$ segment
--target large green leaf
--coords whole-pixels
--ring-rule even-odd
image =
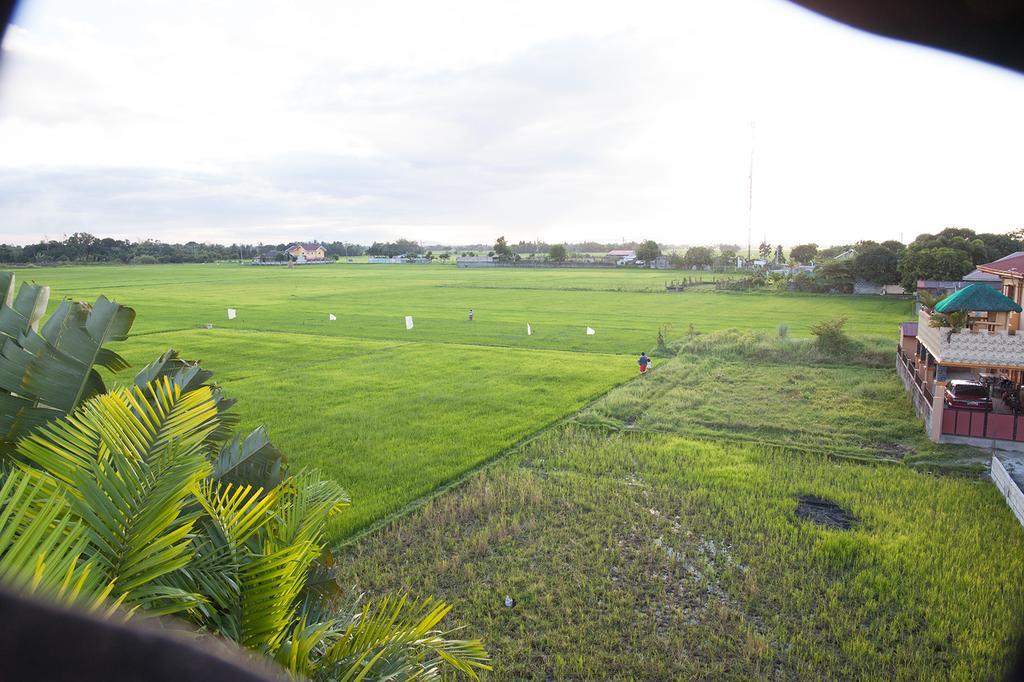
[[[17,338],[30,330],[35,330],[47,306],[50,292],[49,287],[23,283],[15,299],[15,275],[11,272],[0,272],[0,335],[12,338]]]
[[[285,473],[282,453],[270,443],[265,427],[261,426],[252,432],[242,441],[240,433],[221,448],[213,462],[213,477],[225,483],[232,483],[237,485],[250,484],[269,489],[275,487],[284,480]]]
[[[12,332],[18,324],[24,327],[16,334],[0,333],[0,449],[10,450],[17,439],[35,432],[45,423],[71,412],[81,401],[105,392],[106,388],[96,366],[119,372],[128,363],[118,354],[105,347],[107,343],[126,339],[136,314],[132,309],[117,304],[101,296],[94,305],[64,300],[38,332],[36,328],[48,292],[23,288],[13,307],[4,307],[8,312],[5,323]],[[8,298],[13,278],[4,279],[8,289],[4,293]]]

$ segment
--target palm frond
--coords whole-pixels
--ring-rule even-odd
[[[240,568],[245,559],[244,553],[230,545],[226,537],[214,523],[204,517],[198,520],[194,528],[192,555],[187,565],[178,570],[166,574],[154,581],[158,584],[202,595],[202,600],[185,616],[201,628],[235,641],[240,640]]]
[[[264,493],[263,488],[255,488],[250,485],[237,486],[208,479],[199,486],[196,496],[210,518],[219,528],[231,545],[241,546],[255,533],[274,518],[276,504],[281,491],[278,487]]]
[[[61,420],[49,423],[36,434],[21,440],[16,450],[26,461],[68,484],[72,483],[76,472],[90,467],[92,463],[105,461],[111,452],[118,452],[134,460],[151,461],[171,446],[180,455],[201,453],[206,435],[217,427],[216,407],[212,402],[209,388],[205,387],[184,394],[166,378],[147,386],[148,399],[141,388],[122,389],[90,399],[75,413]]]
[[[315,470],[303,470],[282,483],[281,497],[275,522],[268,526],[268,541],[274,547],[282,547],[298,542],[321,543],[329,520],[351,503],[347,494],[337,482],[324,476]]]
[[[116,586],[114,592],[130,605],[140,605],[148,611],[163,613],[195,608],[204,598],[179,586],[160,584],[160,578],[185,568],[193,557],[192,530],[200,509],[194,505],[194,494],[211,469],[205,453],[204,438],[216,425],[216,409],[207,386],[184,394],[165,377],[145,387],[151,400],[144,400],[142,388],[122,389],[91,399],[70,417],[51,423],[40,432],[19,442],[17,453],[24,459],[23,467],[37,477],[51,477],[66,488],[71,507],[86,526],[95,563]]]
[[[489,670],[488,657],[480,641],[449,639],[448,634],[437,629],[440,622],[450,611],[451,605],[428,598],[414,604],[405,597],[388,596],[379,601],[368,603],[326,651],[317,665],[316,678],[352,681],[367,679],[436,679],[446,665],[476,680],[478,670]]]
[[[212,443],[221,443],[228,440],[239,422],[239,416],[228,411],[237,402],[223,396],[219,388],[209,382],[214,373],[202,368],[198,362],[192,362],[182,359],[176,350],[170,349],[157,359],[138,372],[133,383],[142,390],[155,380],[167,377],[184,392],[192,391],[204,386],[209,386],[214,401],[217,406],[220,426],[206,438]]]
[[[297,542],[263,554],[252,556],[240,569],[241,604],[241,632],[240,643],[271,655],[277,650],[287,633],[298,604],[304,586],[306,573],[319,552],[317,546],[310,542]]]
[[[94,561],[87,560],[88,534],[77,522],[66,501],[48,482],[21,471],[9,472],[0,490],[0,583],[20,591],[78,604],[92,610],[111,610],[115,607],[106,603],[114,585],[104,580]]]

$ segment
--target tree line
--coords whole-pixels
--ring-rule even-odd
[[[880,284],[900,284],[912,291],[920,279],[958,280],[979,265],[1024,249],[1024,230],[1004,234],[978,233],[968,228],[947,228],[935,234],[922,234],[907,246],[895,240],[877,242],[868,240],[823,248],[814,243],[795,245],[786,252],[783,246],[763,242],[757,246],[757,255],[770,265],[816,264],[814,274],[799,275],[798,289],[849,292],[857,280]],[[166,243],[151,239],[136,241],[97,237],[80,231],[60,240],[47,240],[25,246],[0,244],[0,262],[14,264],[79,263],[198,263],[259,258],[266,260],[287,260],[285,251],[290,244],[236,243],[225,245],[194,242]],[[445,261],[453,254],[469,255],[486,254],[505,262],[540,256],[556,263],[615,249],[635,250],[638,260],[649,261],[666,254],[671,268],[733,268],[743,253],[738,244],[722,244],[670,250],[651,239],[614,244],[589,241],[555,244],[537,241],[509,244],[503,235],[493,244],[445,248],[439,257]],[[341,241],[321,242],[330,257],[415,255],[433,258],[435,253],[414,240],[402,239],[389,242],[375,242],[369,247]]]
[[[799,245],[790,249],[790,260],[799,263],[818,263],[813,279],[828,290],[849,291],[857,280],[879,285],[899,284],[909,291],[915,289],[919,280],[957,281],[981,264],[991,262],[1024,249],[1022,230],[1005,234],[979,233],[967,228],[947,228],[935,234],[922,234],[908,245],[892,240],[883,242],[863,241],[819,251],[816,244]],[[834,257],[848,251],[851,256],[837,261]]]
[[[276,258],[285,259],[284,250],[294,242],[275,244],[235,243],[228,245],[202,243],[191,241],[184,243],[166,243],[151,239],[136,241],[97,237],[87,233],[75,233],[61,240],[46,240],[25,246],[0,244],[0,262],[14,264],[83,263],[129,263],[142,264],[165,263],[202,263],[229,260],[250,260],[258,256],[272,260]],[[366,247],[356,244],[337,241],[333,242],[320,242],[330,256],[356,256],[366,254]]]

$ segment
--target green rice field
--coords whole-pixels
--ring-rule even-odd
[[[138,310],[133,336],[116,348],[138,367],[172,346],[213,371],[248,428],[262,424],[296,467],[316,466],[347,487],[354,503],[334,528],[341,580],[361,591],[433,595],[454,603],[453,620],[484,640],[494,657],[490,679],[746,679],[994,680],[1004,673],[1024,614],[1024,532],[983,472],[986,453],[928,442],[891,367],[898,322],[913,317],[910,301],[888,298],[715,291],[711,286],[666,293],[664,284],[681,273],[632,270],[461,269],[449,266],[339,264],[290,268],[219,265],[29,268],[16,275],[51,285],[54,298],[93,299],[101,293]],[[826,527],[795,514],[800,495],[829,499],[851,515],[850,528]],[[812,325],[843,317],[852,342],[842,354],[823,352],[813,342]],[[636,377],[636,355],[657,350],[652,374]],[[659,329],[667,344],[656,350]]]
[[[658,328],[711,330],[729,327],[771,331],[786,322],[794,336],[807,336],[811,323],[847,315],[850,327],[865,334],[889,335],[909,309],[908,301],[695,291],[666,293],[663,286],[673,272],[634,270],[461,269],[451,266],[345,264],[288,268],[208,264],[197,265],[30,268],[17,271],[19,280],[34,280],[52,287],[51,307],[63,296],[90,300],[103,294],[138,311],[132,337],[118,349],[138,368],[172,346],[214,371],[228,394],[240,400],[237,408],[247,426],[266,424],[273,438],[296,466],[317,466],[346,485],[355,503],[336,528],[339,539],[405,507],[540,429],[572,413],[635,373],[635,355],[653,348]],[[413,330],[405,330],[404,316],[414,316]],[[237,309],[236,319],[227,319],[228,307]],[[471,306],[476,316],[471,324],[466,317]]]

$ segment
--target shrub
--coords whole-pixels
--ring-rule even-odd
[[[818,345],[824,350],[839,350],[849,346],[850,340],[843,331],[846,322],[846,318],[837,318],[837,319],[819,322],[811,327],[811,331],[817,338]]]
[[[158,259],[151,255],[146,254],[137,256],[132,259],[131,263],[137,265],[151,265],[159,263]]]

